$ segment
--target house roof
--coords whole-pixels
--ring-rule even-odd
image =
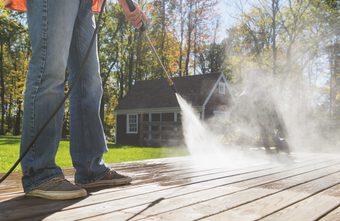
[[[156,80],[137,81],[132,87],[126,95],[120,100],[116,110],[142,109],[157,108],[163,108],[180,107],[175,96],[170,88],[167,83],[166,79],[154,79]],[[205,101],[221,74],[206,74],[202,75],[197,75],[181,77],[177,77],[173,78],[178,93],[186,99],[190,103],[194,106],[203,106]]]

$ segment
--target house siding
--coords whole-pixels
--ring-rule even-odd
[[[117,144],[126,145],[132,145],[139,146],[139,135],[140,127],[138,127],[138,133],[136,134],[128,134],[127,131],[127,116],[126,114],[116,115],[117,126],[116,137],[116,142]],[[138,115],[138,121],[140,121],[140,115]],[[138,122],[138,125],[140,125],[140,122]]]
[[[117,114],[116,142],[118,144],[124,145],[145,146],[175,146],[180,144],[183,140],[181,129],[181,123],[180,121],[181,117],[175,112],[167,112],[165,113],[148,113],[138,114],[138,134],[127,134],[127,114]],[[149,115],[150,114],[151,118],[149,120]],[[176,113],[176,117],[173,115]]]
[[[152,95],[155,99],[148,99],[139,96],[142,94],[141,85],[132,93],[127,97],[131,100],[125,100],[125,104],[131,108],[122,108],[119,106],[116,111],[117,120],[116,127],[116,143],[126,145],[149,146],[165,146],[163,145],[174,146],[183,143],[183,135],[180,115],[173,116],[174,113],[179,113],[180,111],[178,104],[171,91],[162,91],[163,87],[159,88],[155,87],[149,83],[145,87],[152,91]],[[191,93],[190,89],[192,85],[187,83],[190,81],[178,82],[183,93],[191,96],[186,97],[191,104],[194,100],[198,105],[194,105],[194,108],[201,114],[201,118],[208,119],[213,116],[215,111],[226,111],[231,101],[231,97],[226,80],[221,74],[217,79],[215,74],[216,81],[211,82],[211,78],[207,78],[206,85],[194,78],[194,89],[197,89],[197,93]],[[127,114],[134,114],[138,112],[138,133],[134,134],[127,134]],[[218,84],[220,82],[224,82],[226,86],[225,94],[220,94]],[[164,103],[173,98],[175,99],[172,106],[162,106]],[[141,100],[145,100],[146,104],[136,106]],[[163,93],[164,96],[158,96],[158,90]],[[205,95],[202,97],[201,91]],[[199,79],[202,81],[206,79]]]
[[[214,90],[212,95],[205,107],[204,118],[204,119],[208,119],[213,116],[214,116],[214,111],[226,111],[229,105],[231,100],[230,93],[228,90],[227,86],[226,88],[226,92],[224,95],[219,93],[219,89],[217,86],[215,90]]]

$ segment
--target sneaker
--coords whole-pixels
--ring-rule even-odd
[[[117,171],[109,170],[104,176],[104,177],[99,180],[85,184],[82,184],[78,183],[77,185],[83,188],[87,189],[94,188],[98,188],[112,186],[120,186],[129,184],[132,182],[132,178],[128,176],[122,175],[116,172]]]
[[[46,199],[55,200],[67,200],[80,198],[85,197],[87,196],[87,192],[86,190],[71,183],[63,177],[56,177],[42,184],[36,188],[26,193],[26,196],[33,197],[38,197]]]

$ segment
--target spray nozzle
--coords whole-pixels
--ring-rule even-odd
[[[166,79],[168,83],[168,84],[174,93],[176,94],[177,92],[175,85],[173,81],[170,77],[167,77]]]

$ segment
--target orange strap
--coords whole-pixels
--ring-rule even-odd
[[[103,5],[103,0],[91,0],[93,1],[92,6],[92,11],[96,13],[99,13],[101,11],[102,3]]]
[[[12,0],[12,2],[8,5],[5,7],[12,10],[20,11],[21,12],[25,12],[27,9],[26,4],[26,0]],[[103,2],[103,0],[93,0],[92,9],[93,12],[98,13],[100,12],[101,6]]]
[[[27,10],[26,5],[26,0],[12,0],[12,2],[8,5],[5,7],[9,9],[23,12]]]

